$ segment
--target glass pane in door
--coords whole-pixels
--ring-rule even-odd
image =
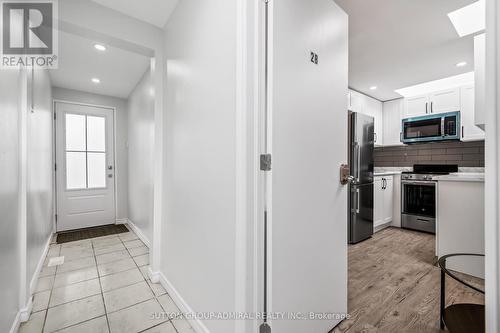
[[[106,153],[88,153],[87,167],[88,173],[88,188],[106,188]]]
[[[87,151],[98,152],[105,152],[106,149],[105,117],[87,116]]]
[[[86,152],[66,152],[66,173],[67,189],[71,190],[80,189],[84,189],[87,187],[86,180]]]
[[[66,142],[66,151],[86,151],[86,139],[85,124],[86,120],[84,115],[72,114],[65,114],[65,124],[66,128],[65,132]]]

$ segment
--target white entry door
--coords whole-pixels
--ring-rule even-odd
[[[55,106],[56,118],[56,170],[57,192],[57,231],[64,231],[109,224],[115,224],[115,187],[114,164],[114,113],[113,109],[57,102]]]
[[[347,311],[347,187],[340,183],[340,166],[347,161],[348,131],[348,116],[345,98],[348,88],[348,26],[347,15],[332,0],[270,0],[270,56],[272,60],[270,68],[270,83],[271,119],[269,127],[272,155],[269,237],[269,311],[285,314],[285,318],[271,319],[270,325],[273,333],[326,333],[341,321],[341,315]],[[292,318],[300,313],[305,316]]]

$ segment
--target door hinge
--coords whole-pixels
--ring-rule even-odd
[[[55,214],[55,220],[57,223],[58,218],[58,214]]]
[[[54,171],[57,172],[57,164],[54,164]]]
[[[259,333],[271,333],[271,327],[266,323],[262,323],[264,324],[261,324],[259,329]]]
[[[56,120],[56,112],[54,112],[54,120]]]
[[[272,159],[272,155],[270,154],[263,154],[261,155],[260,156],[260,170],[263,171],[270,171],[271,169]]]

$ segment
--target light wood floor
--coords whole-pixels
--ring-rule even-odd
[[[440,332],[439,323],[440,270],[435,264],[435,236],[431,235],[397,228],[388,228],[374,235],[373,238],[358,244],[349,246],[349,272],[348,305],[350,318],[345,320],[331,332],[350,332],[411,333]],[[447,304],[466,302],[484,304],[484,299],[483,295],[463,287],[448,277],[447,282]]]

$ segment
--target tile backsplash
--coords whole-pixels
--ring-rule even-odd
[[[411,167],[415,164],[458,164],[459,167],[484,167],[485,162],[484,147],[484,141],[476,141],[474,142],[442,142],[410,145],[391,147],[379,147],[375,148],[375,167]]]

